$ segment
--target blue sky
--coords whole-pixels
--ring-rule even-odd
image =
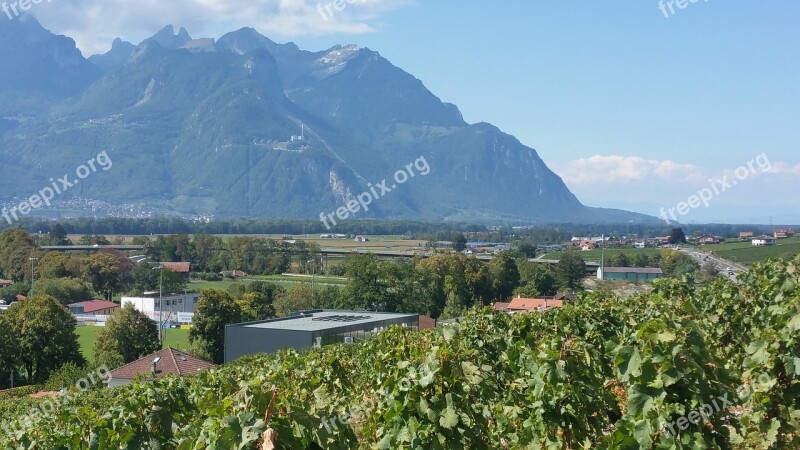
[[[793,1],[700,0],[666,18],[657,0],[586,2],[544,1],[358,0],[326,19],[318,14],[316,0],[209,1],[179,0],[167,7],[163,2],[145,1],[133,6],[121,0],[56,1],[36,11],[45,26],[76,38],[85,53],[104,50],[115,35],[137,42],[169,22],[187,27],[194,37],[215,37],[242,26],[252,26],[279,42],[292,40],[305,49],[320,50],[342,43],[354,43],[376,50],[395,64],[419,78],[441,99],[458,105],[468,122],[490,122],[537,150],[583,202],[593,206],[618,207],[655,215],[709,186],[709,178],[720,178],[762,154],[769,158],[771,170],[750,177],[712,199],[711,206],[693,209],[681,221],[774,222],[800,223],[800,39],[800,3]]]

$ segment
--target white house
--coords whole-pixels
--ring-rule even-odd
[[[771,246],[777,244],[777,239],[774,237],[764,235],[766,236],[760,236],[752,238],[752,246]]]
[[[178,322],[178,315],[184,313],[194,313],[197,304],[199,300],[200,294],[196,293],[189,293],[185,294],[165,294],[163,297],[164,303],[163,308],[164,320]],[[124,307],[128,304],[132,304],[135,309],[147,315],[151,318],[158,321],[157,317],[161,308],[158,292],[147,292],[141,296],[135,297],[122,297],[120,306]]]

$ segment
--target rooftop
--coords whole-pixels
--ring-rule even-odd
[[[663,274],[662,269],[658,268],[652,268],[630,267],[605,267],[604,269],[605,273],[628,273],[651,274]]]
[[[513,298],[507,307],[507,310],[513,311],[518,310],[532,310],[547,309],[557,307],[563,307],[564,301],[546,298]]]
[[[249,328],[275,329],[305,331],[318,331],[356,325],[360,325],[404,318],[413,319],[419,316],[415,314],[339,311],[332,310],[319,310],[304,312],[297,315],[283,318],[251,323],[241,324],[237,326]]]
[[[187,274],[191,272],[190,268],[191,264],[188,262],[160,262],[159,265],[170,271],[178,273],[182,273]]]
[[[141,358],[135,361],[111,371],[110,372],[111,377],[117,379],[130,380],[134,379],[137,375],[152,373],[153,369],[153,360],[158,357],[160,359],[156,366],[156,374],[159,378],[170,374],[182,376],[185,375],[193,375],[197,373],[214,367],[214,364],[191,356],[183,352],[171,348],[167,348]]]
[[[96,311],[115,308],[118,308],[120,305],[116,303],[104,300],[95,300],[97,299],[87,301],[75,303],[68,305],[68,307],[77,307],[82,306],[85,313],[89,314]]]

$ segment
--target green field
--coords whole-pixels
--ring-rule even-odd
[[[280,286],[288,290],[299,284],[305,283],[310,285],[313,277],[307,276],[275,275],[269,275],[267,276],[250,276],[243,280],[205,281],[195,280],[188,284],[188,289],[192,291],[199,291],[205,289],[216,289],[226,291],[234,284],[248,284],[256,280],[270,282]],[[347,278],[322,276],[315,276],[313,279],[315,286],[320,288],[331,285],[340,286],[345,286],[348,282]]]
[[[771,258],[790,258],[800,254],[800,238],[779,239],[777,245],[773,246],[754,247],[749,241],[712,245],[707,245],[698,247],[699,250],[706,252],[711,252],[720,257],[736,262],[750,265]]]
[[[93,345],[100,327],[92,326],[83,326],[77,328],[78,340],[82,354],[89,363],[93,363],[92,350]],[[189,330],[175,329],[165,330],[164,346],[184,350],[189,349],[190,345],[188,339]]]
[[[630,259],[634,258],[640,254],[644,254],[648,256],[656,254],[662,251],[661,249],[653,248],[638,249],[634,248],[607,248],[605,251],[605,257],[607,259],[618,253],[622,253]],[[584,252],[579,252],[585,261],[601,261],[602,249],[597,249]],[[564,252],[553,252],[545,255],[544,259],[558,260]]]
[[[300,283],[312,283],[312,276],[304,275],[269,275],[265,276],[254,276],[249,278],[277,283],[283,283],[295,284]],[[338,285],[343,286],[348,283],[348,279],[343,277],[323,276],[317,275],[313,277],[314,283]]]

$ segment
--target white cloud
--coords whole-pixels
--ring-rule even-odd
[[[86,55],[106,51],[115,36],[136,43],[169,24],[186,27],[193,37],[218,37],[226,32],[249,26],[270,37],[287,39],[336,33],[359,34],[376,31],[379,18],[387,12],[415,4],[416,0],[189,0],[141,0],[134,2],[127,0],[54,0],[34,6],[32,10],[44,26],[59,34],[64,34],[75,39],[79,47]],[[337,11],[336,4],[345,8]]]
[[[722,221],[729,222],[760,221],[767,224],[771,216],[791,222],[786,212],[796,210],[800,203],[795,197],[786,197],[786,192],[797,192],[800,187],[800,164],[778,161],[770,162],[765,153],[731,168],[701,168],[693,164],[647,159],[635,156],[599,155],[573,161],[554,168],[578,197],[582,201],[593,206],[622,208],[656,216],[661,207],[670,207],[686,200],[701,189],[710,187],[713,179],[719,188],[724,181],[734,184],[714,197],[710,207],[692,210],[690,214],[680,219],[684,222]],[[725,160],[729,164],[736,161]]]
[[[800,164],[793,165],[789,163],[785,162],[777,162],[772,164],[772,168],[766,172],[772,174],[787,174],[800,175]]]
[[[556,171],[564,180],[567,184],[576,185],[599,183],[622,184],[641,183],[654,180],[677,183],[696,182],[705,179],[702,170],[695,165],[678,163],[668,160],[650,160],[635,156],[627,156],[611,155],[607,156],[597,155],[588,158],[584,158],[572,161],[561,167],[556,167]]]

